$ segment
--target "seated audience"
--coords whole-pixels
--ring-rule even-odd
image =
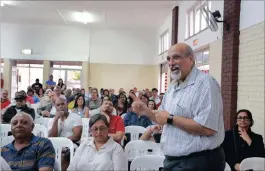
[[[26,103],[26,97],[24,93],[20,92],[16,92],[15,94],[15,98],[16,104],[13,106],[11,106],[4,112],[3,117],[3,122],[6,123],[10,123],[11,119],[18,113],[20,112],[24,112],[30,114],[33,119],[35,119],[35,110],[31,108],[28,107]]]
[[[8,107],[12,104],[11,103],[9,99],[8,98],[8,91],[6,90],[2,90],[1,103],[0,110],[1,108],[2,113],[4,113],[4,112],[7,108]]]
[[[112,101],[108,100],[107,100],[103,102],[101,108],[101,114],[105,116],[107,119],[109,123],[109,127],[108,132],[109,132],[109,136],[113,136],[112,137],[116,142],[120,143],[122,139],[123,138],[125,133],[125,129],[123,121],[121,117],[119,116],[112,115],[113,109],[113,105]]]
[[[48,125],[49,137],[64,137],[69,139],[78,146],[81,138],[82,130],[82,120],[80,116],[76,114],[71,112],[69,113],[67,108],[65,99],[64,99],[60,97],[56,100],[55,104],[56,108],[56,113],[54,118],[49,121]],[[65,148],[64,148],[62,153],[62,171],[65,171],[69,165],[70,161],[70,156],[69,149]]]
[[[42,99],[45,95],[45,90],[41,88],[37,91],[36,90],[36,95],[37,93],[38,97],[40,100],[41,102],[41,97]]]
[[[67,102],[70,102],[69,99],[72,94],[72,90],[71,89],[67,89],[65,92],[65,96],[67,100]]]
[[[28,97],[32,97],[34,103],[32,104],[35,104],[41,101],[39,99],[34,93],[34,90],[33,89],[29,89],[27,92]]]
[[[118,98],[117,97],[114,93],[114,89],[110,89],[109,93],[110,91],[110,97],[114,105],[116,105],[117,101],[118,103]]]
[[[67,99],[67,103],[73,102],[74,103],[76,95],[79,94],[81,94],[81,90],[78,88],[73,88],[72,92],[73,92],[71,96]],[[68,108],[71,109],[73,108]]]
[[[32,133],[34,126],[33,118],[27,113],[21,112],[12,118],[11,123],[11,130],[15,140],[11,143],[1,148],[1,155],[9,165],[13,171],[15,170],[22,171],[30,170],[47,171],[53,171],[55,160],[55,151],[53,146],[49,139],[36,136]]]
[[[74,142],[75,143],[79,141],[81,137],[82,129],[82,120],[80,116],[74,113],[70,112],[68,112],[68,110],[66,106],[66,101],[62,98],[58,98],[55,103],[56,109],[56,113],[54,118],[49,121],[48,126],[49,133],[49,137],[64,137],[68,138]]]
[[[151,125],[152,125],[152,121],[150,119],[145,116],[141,116],[136,114],[133,110],[131,106],[129,106],[128,111],[129,112],[125,115],[123,121],[124,119],[124,125],[127,126],[132,126],[132,125],[145,127],[145,128]]]
[[[57,98],[57,97],[54,92],[50,91],[48,94],[49,100],[50,98],[51,103],[49,103],[45,106],[41,107],[37,109],[38,114],[44,117],[49,117],[51,118],[55,116],[56,111],[55,102]]]
[[[91,110],[93,110],[99,108],[101,105],[102,101],[98,96],[98,90],[96,88],[92,88],[91,91],[91,97],[87,104],[85,105]]]
[[[70,171],[88,170],[95,171],[105,170],[112,171],[123,171],[127,170],[127,159],[124,152],[122,148],[119,144],[114,141],[112,137],[108,135],[109,122],[105,116],[100,114],[98,114],[91,117],[89,123],[89,128],[92,134],[93,140],[87,140],[83,141],[76,151],[74,156],[67,170]]]
[[[244,109],[237,111],[237,119],[235,128],[226,132],[224,141],[222,145],[223,149],[224,149],[226,161],[230,166],[233,171],[239,171],[240,169],[240,164],[244,159],[252,157],[265,157],[265,153],[263,140],[262,136],[253,132],[252,133],[251,127],[252,127],[254,123],[251,112],[248,110]]]
[[[66,98],[62,93],[61,95],[62,91],[60,86],[55,86],[54,90],[55,94],[57,97],[57,98],[60,97],[66,100]]]
[[[44,91],[44,95],[40,98],[39,108],[42,107],[43,107],[49,104],[49,103],[53,103],[52,102],[48,95],[51,91],[52,93],[52,90],[51,89],[47,89],[45,92],[43,89],[40,89],[41,92],[43,90]]]
[[[83,117],[88,118],[89,116],[89,108],[85,106],[85,100],[83,95],[81,94],[77,95],[77,96],[75,100],[74,109],[73,107],[72,112],[78,114],[82,119]]]
[[[91,110],[89,113],[90,117],[94,115],[102,113],[101,112],[101,108],[96,108],[98,109]],[[104,97],[103,98],[102,103],[107,100],[107,101],[111,100],[110,97],[106,96]],[[113,108],[112,116],[113,115],[117,115],[117,112],[115,108]]]
[[[34,85],[33,83],[31,87],[34,91],[38,92],[40,88],[41,90],[43,87],[44,86],[40,83],[38,78],[36,79]]]
[[[119,94],[118,98],[118,102],[115,107],[115,108],[117,111],[117,115],[120,116],[123,114],[127,113],[128,106],[128,102],[127,98],[125,94],[121,93],[122,94]]]
[[[157,108],[159,108],[162,102],[164,95],[164,93],[160,93],[159,97],[160,101],[161,102],[157,104],[156,107]]]
[[[53,75],[50,75],[49,78],[50,79],[46,81],[46,89],[50,89],[53,90],[56,85],[56,82],[53,81]]]
[[[150,126],[149,126],[142,136],[141,135],[140,140],[148,141],[147,140],[155,141],[156,143],[160,143],[160,140],[162,132],[162,126],[156,125],[152,125]]]
[[[160,103],[161,102],[159,97],[158,94],[158,90],[155,88],[153,88],[152,91],[152,98],[151,96],[150,100],[154,100],[156,104],[156,105]]]
[[[26,98],[27,105],[29,103],[30,104],[34,104],[34,100],[33,97],[27,95],[27,93],[23,90],[21,91],[20,91]],[[30,87],[29,89],[31,89]]]
[[[12,171],[10,167],[7,162],[6,162],[2,156],[0,156],[0,166],[1,164],[0,169],[2,171]]]
[[[143,94],[140,98],[141,101],[147,104],[148,104],[149,100],[148,96],[144,94],[144,96]]]
[[[66,90],[66,85],[64,84],[62,79],[60,78],[59,77],[57,86],[59,86],[62,92]]]

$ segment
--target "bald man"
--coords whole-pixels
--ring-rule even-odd
[[[165,95],[158,111],[152,111],[142,102],[136,99],[136,100],[133,104],[133,108],[137,113],[145,115],[158,124],[163,126],[163,130],[161,140],[161,147],[166,158],[164,162],[164,171],[219,171],[223,171],[225,167],[225,159],[223,150],[220,146],[223,141],[224,137],[223,108],[220,86],[214,78],[209,75],[202,72],[195,66],[195,57],[192,48],[185,44],[181,43],[172,46],[169,50],[167,59],[171,74],[172,81]]]

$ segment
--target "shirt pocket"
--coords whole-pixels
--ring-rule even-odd
[[[182,96],[178,101],[177,103],[176,101],[176,109],[178,113],[179,111],[178,115],[188,118],[193,118],[193,109],[192,111],[193,105],[192,106],[193,100],[195,96],[196,91],[192,88],[187,88],[183,90],[183,92]]]

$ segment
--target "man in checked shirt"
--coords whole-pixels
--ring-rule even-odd
[[[145,115],[158,124],[163,126],[163,130],[161,140],[161,148],[166,158],[164,162],[164,171],[223,171],[225,167],[225,159],[223,150],[220,146],[223,141],[224,137],[223,108],[220,86],[215,79],[211,76],[202,72],[196,68],[195,63],[196,58],[191,47],[183,43],[175,44],[169,49],[167,59],[171,72],[172,82],[164,97],[160,107],[158,111],[152,111],[142,102],[135,97],[134,98],[133,109],[136,113]]]

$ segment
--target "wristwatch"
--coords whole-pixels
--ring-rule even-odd
[[[173,123],[173,116],[175,115],[170,114],[170,115],[167,120],[167,124],[172,125]]]

